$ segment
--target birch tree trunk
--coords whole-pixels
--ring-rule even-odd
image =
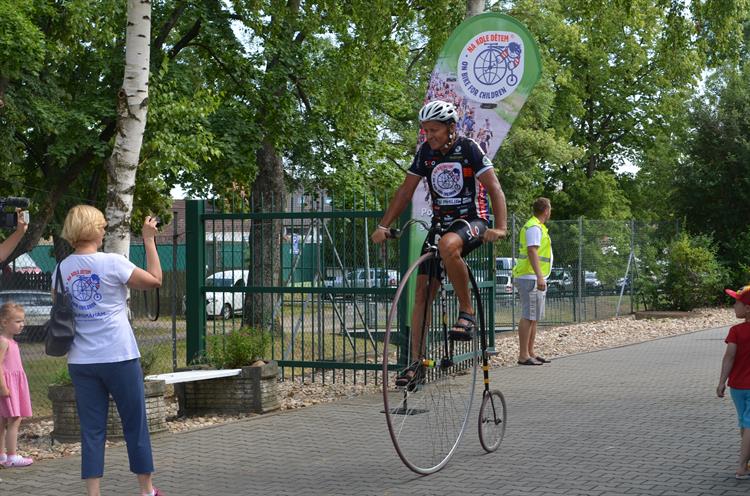
[[[105,246],[105,251],[129,256],[130,238],[130,223],[133,205],[136,175],[146,122],[148,101],[148,86],[150,55],[151,0],[128,0],[126,38],[125,67],[123,85],[117,96],[118,121],[114,148],[106,163],[108,179],[106,216],[108,224]]]
[[[467,0],[467,6],[466,19],[482,13],[485,9],[485,0]]]

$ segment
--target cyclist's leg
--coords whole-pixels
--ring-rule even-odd
[[[452,284],[459,303],[459,311],[465,312],[472,315],[474,312],[470,297],[468,286],[469,282],[467,268],[462,258],[462,254],[464,246],[464,241],[461,236],[454,232],[448,232],[441,237],[438,247],[448,276]]]
[[[439,249],[449,277],[453,285],[459,305],[459,312],[472,317],[474,312],[470,296],[468,272],[466,265],[462,258],[482,244],[482,236],[489,225],[482,219],[476,219],[469,222],[469,228],[463,223],[455,223],[450,232],[446,233],[440,240]],[[459,324],[451,334],[455,337],[459,337],[462,333],[466,334],[465,329],[474,325],[473,319],[469,319],[460,316],[455,324]]]
[[[413,359],[419,359],[424,357],[426,344],[425,335],[430,326],[432,317],[431,306],[434,299],[440,286],[440,281],[436,278],[432,278],[427,274],[418,274],[415,292],[414,308],[412,315],[412,324],[411,349]]]

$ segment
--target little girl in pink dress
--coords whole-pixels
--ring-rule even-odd
[[[31,417],[32,413],[28,382],[21,360],[20,351],[18,345],[13,338],[23,330],[25,312],[21,305],[10,302],[0,306],[0,464],[7,468],[28,466],[34,462],[31,458],[23,457],[17,454],[17,438],[22,417]]]

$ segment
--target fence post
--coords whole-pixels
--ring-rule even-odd
[[[636,272],[637,262],[635,254],[635,241],[636,227],[635,220],[631,219],[631,244],[630,248],[633,266],[633,269],[629,275],[630,308],[630,314],[634,314],[634,296],[635,292],[634,290],[636,277]]]
[[[577,293],[578,305],[578,312],[577,321],[583,321],[582,295],[583,293],[583,272],[582,268],[583,250],[583,217],[579,216],[578,220],[579,230],[578,262],[578,289]]]
[[[516,331],[515,315],[516,303],[516,289],[515,282],[512,278],[512,271],[515,266],[517,257],[516,224],[516,216],[514,212],[511,216],[511,234],[510,238],[511,246],[511,280],[513,284],[511,296],[511,310],[512,332]]]
[[[177,270],[178,266],[177,261],[177,248],[179,235],[178,230],[178,211],[173,211],[172,259],[171,284],[172,288],[171,302],[172,312],[172,362],[173,370],[176,370],[177,366],[177,333],[176,318],[178,301],[177,300]]]
[[[186,236],[186,360],[188,364],[205,351],[205,331],[206,319],[204,297],[200,287],[204,285],[205,255],[205,226],[201,217],[204,213],[205,205],[203,200],[186,200],[185,232]]]

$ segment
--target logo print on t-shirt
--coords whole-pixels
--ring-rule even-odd
[[[432,172],[432,183],[433,187],[438,194],[443,197],[454,197],[460,192],[463,187],[463,177],[460,163],[449,162],[439,164]]]
[[[91,300],[98,301],[102,299],[102,296],[99,292],[100,284],[100,280],[99,276],[95,274],[89,275],[80,275],[74,280],[71,286],[71,293],[76,300],[83,302]]]

